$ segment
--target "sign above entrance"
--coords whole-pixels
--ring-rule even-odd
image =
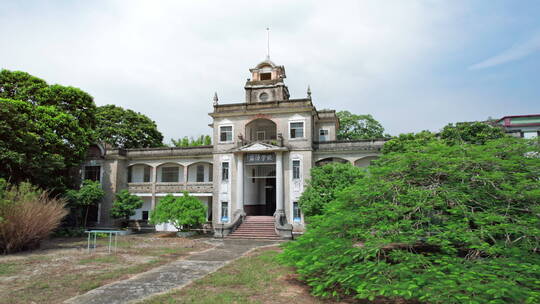
[[[248,153],[245,160],[247,164],[270,163],[275,163],[275,153]]]

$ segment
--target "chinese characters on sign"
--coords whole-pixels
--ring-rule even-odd
[[[246,163],[274,163],[275,161],[275,154],[273,153],[268,153],[264,154],[258,153],[248,153],[250,154],[246,154]]]

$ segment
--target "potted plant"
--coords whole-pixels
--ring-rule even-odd
[[[150,222],[155,225],[165,223],[171,223],[178,231],[177,235],[183,237],[191,236],[195,234],[191,229],[201,225],[206,221],[206,206],[201,201],[194,197],[189,195],[188,192],[184,192],[184,195],[180,197],[175,197],[171,194],[169,194],[159,201],[155,209],[151,211]]]

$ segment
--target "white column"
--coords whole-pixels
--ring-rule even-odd
[[[283,157],[282,152],[276,152],[276,212],[283,212],[284,210],[283,199]]]
[[[244,196],[244,188],[243,190],[244,182],[243,154],[237,154],[237,187],[236,191],[237,201],[237,210],[243,210]]]

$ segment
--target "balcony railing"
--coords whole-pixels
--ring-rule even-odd
[[[213,192],[213,182],[190,182],[186,184],[182,183],[161,183],[157,182],[159,183],[155,183],[155,193],[180,193],[184,191],[187,191],[191,193],[204,193]],[[154,183],[148,182],[150,183],[128,183],[128,188],[129,192],[134,193],[152,193]]]

